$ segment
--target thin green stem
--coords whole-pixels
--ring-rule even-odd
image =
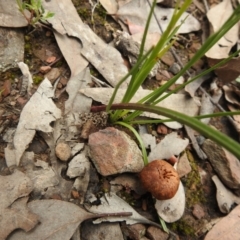
[[[218,131],[208,126],[197,119],[178,112],[166,108],[155,106],[151,106],[143,104],[131,103],[123,103],[121,104],[115,104],[111,106],[111,110],[118,109],[127,109],[143,111],[155,113],[161,115],[162,115],[180,123],[184,124],[194,129],[207,138],[209,138],[218,144],[225,148],[232,153],[238,158],[240,158],[240,146],[237,142]]]
[[[127,128],[133,132],[133,133],[137,139],[140,145],[142,152],[143,157],[144,165],[147,165],[148,163],[147,153],[143,142],[137,131],[130,125],[126,123],[122,122],[116,122],[115,124],[121,125]]]

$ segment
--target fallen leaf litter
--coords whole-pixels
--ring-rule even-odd
[[[18,46],[18,56],[11,60],[1,60],[0,70],[14,67],[18,64],[24,76],[21,88],[16,88],[6,80],[1,102],[9,99],[10,108],[15,108],[14,102],[20,95],[27,96],[26,104],[21,111],[19,122],[15,125],[15,129],[11,129],[7,126],[8,121],[4,117],[7,110],[1,106],[1,125],[0,132],[8,144],[1,156],[4,156],[9,169],[14,169],[14,165],[19,166],[19,170],[10,170],[11,174],[6,176],[0,176],[2,200],[1,208],[4,213],[5,218],[0,220],[1,228],[0,236],[4,239],[15,229],[22,228],[10,235],[8,239],[29,239],[34,238],[69,239],[75,234],[80,236],[79,227],[83,220],[102,217],[94,222],[108,221],[125,222],[130,225],[140,223],[160,228],[155,219],[150,220],[133,210],[125,196],[126,202],[117,196],[113,189],[119,189],[119,183],[114,183],[108,192],[96,197],[94,183],[99,183],[99,176],[96,172],[95,167],[103,177],[114,174],[121,176],[127,172],[139,172],[143,167],[143,163],[140,159],[134,168],[130,170],[128,165],[121,161],[122,167],[116,164],[113,172],[104,173],[109,164],[100,170],[103,165],[104,158],[100,159],[99,168],[93,160],[93,153],[91,149],[91,139],[96,133],[90,132],[100,130],[98,134],[110,129],[99,130],[106,127],[108,116],[104,113],[89,113],[93,100],[107,104],[112,88],[88,88],[92,83],[90,71],[87,66],[89,62],[96,68],[109,83],[114,87],[120,78],[126,74],[127,70],[120,53],[113,47],[104,43],[90,28],[81,21],[71,1],[43,2],[44,8],[55,13],[55,17],[49,20],[55,30],[54,35],[71,72],[68,76],[68,81],[65,85],[57,84],[60,79],[53,85],[55,79],[49,81],[47,77],[43,80],[36,90],[31,74],[23,62],[23,40]],[[221,164],[213,163],[205,142],[205,152],[220,178],[214,176],[213,180],[217,188],[217,199],[220,211],[228,215],[217,223],[211,231],[211,227],[206,226],[215,220],[206,216],[207,223],[194,231],[200,235],[206,232],[205,227],[209,232],[205,239],[212,239],[219,229],[234,240],[238,230],[237,220],[232,224],[236,227],[234,231],[227,231],[225,222],[238,211],[238,207],[231,211],[235,204],[239,204],[239,193],[238,180],[231,168],[233,163],[238,165],[238,161],[223,149],[219,149],[216,153],[223,159],[221,162],[231,163],[228,171],[224,176]],[[130,41],[140,42],[143,29],[143,25],[138,20],[145,21],[149,7],[143,3],[133,0],[118,9],[107,2],[102,0],[101,4],[119,19],[122,25],[126,24],[131,33],[129,37]],[[180,137],[175,130],[172,134],[157,134],[167,135],[162,139],[158,139],[153,143],[153,133],[143,132],[141,136],[146,136],[145,145],[150,151],[149,160],[168,159],[176,155],[181,159],[181,154],[189,145],[189,139]],[[164,221],[171,223],[179,220],[179,229],[186,216],[181,219],[185,209],[185,193],[181,180],[178,189],[174,197],[168,200],[155,200],[155,210]],[[171,105],[191,115],[196,115],[203,101],[196,97],[196,91],[205,79],[201,79],[197,85],[185,90],[193,97],[187,99],[181,94],[175,94],[173,98],[162,104]],[[11,0],[13,8],[9,9],[10,4],[0,1],[4,10],[1,27],[22,27],[28,25],[17,9],[15,1]],[[50,151],[45,157],[26,151],[37,133],[48,144]],[[186,33],[200,30],[200,24],[191,14],[179,31]],[[238,99],[234,99],[234,91],[237,92],[237,87],[230,89],[226,84],[224,88],[227,100],[232,104],[238,105]],[[205,56],[218,59],[226,57],[232,45],[225,49],[214,50],[217,56],[210,52]],[[156,11],[164,15],[159,15],[164,28],[170,18],[164,19],[165,14],[170,16],[172,9],[158,7]],[[69,93],[68,100],[57,107],[54,101],[60,97],[65,90]],[[225,0],[216,7],[232,12],[230,1]],[[131,193],[137,184],[130,185],[130,181],[120,187],[125,191]],[[210,15],[215,15],[213,8],[207,15],[215,32],[218,27]],[[236,34],[237,30],[233,29],[229,36],[234,44],[238,38]],[[178,129],[182,127],[179,123],[167,123],[167,127],[171,129]],[[107,154],[112,163],[117,163],[114,159],[120,155],[113,150],[113,155]],[[118,232],[119,239],[123,239],[123,233],[117,223],[113,228]],[[196,217],[200,219],[206,215],[206,209],[199,215],[194,204]],[[45,63],[57,58],[49,51]],[[154,20],[150,29],[160,31]],[[56,99],[56,91],[66,85]],[[79,207],[78,204],[84,205],[91,213]],[[140,195],[144,192],[141,188],[134,192]],[[146,95],[145,90],[140,90],[139,95]],[[106,217],[112,213],[116,213],[117,217]],[[215,106],[211,105],[207,111],[213,111]],[[157,32],[152,39],[160,36],[161,32]],[[111,129],[124,135],[128,135],[116,129]],[[79,135],[85,140],[79,144]],[[181,178],[186,181],[186,171]],[[64,146],[61,151],[54,148]],[[128,145],[136,144],[127,140]],[[131,12],[140,13],[140,18],[135,14]],[[227,189],[222,182],[234,191]],[[57,73],[59,78],[63,77],[61,73]],[[61,163],[58,159],[62,159],[66,164]],[[195,187],[194,180],[190,188]],[[155,43],[148,42],[149,47]],[[53,69],[48,68],[50,75]],[[115,142],[109,139],[104,142]],[[115,146],[108,145],[114,150]],[[80,132],[86,130],[85,135]],[[226,44],[220,41],[219,45]],[[85,144],[88,138],[90,143]],[[175,146],[172,150],[169,145]],[[61,176],[75,180],[65,179]],[[174,67],[171,63],[170,70]],[[41,220],[41,225],[36,224]],[[177,234],[182,234],[180,229]],[[151,230],[148,226],[147,232]],[[127,84],[122,87],[127,88]]]

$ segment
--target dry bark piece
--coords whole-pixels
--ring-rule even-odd
[[[154,160],[146,166],[142,170],[139,175],[141,181],[143,185],[156,199],[160,200],[164,200],[171,199],[176,193],[178,189],[180,181],[178,174],[174,168],[168,163],[163,160]]]

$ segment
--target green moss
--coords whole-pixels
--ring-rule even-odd
[[[194,236],[195,234],[195,229],[189,224],[187,220],[183,219],[179,220],[179,221],[169,224],[169,227],[172,231],[181,233],[182,234],[188,236]]]
[[[44,77],[39,75],[35,75],[34,77],[33,75],[33,80],[34,84],[39,84],[44,78]]]
[[[187,207],[191,207],[195,204],[201,202],[205,202],[204,192],[203,191],[201,181],[199,174],[198,167],[196,163],[192,154],[188,151],[187,150],[187,154],[189,162],[191,166],[192,170],[183,180],[184,185],[186,190],[186,201]]]

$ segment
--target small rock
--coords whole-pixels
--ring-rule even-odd
[[[198,205],[200,204],[195,204],[193,207],[193,211],[192,212],[195,218],[196,217],[198,219],[200,219],[204,217],[205,215],[205,213],[202,207],[203,206]]]
[[[62,143],[58,143],[55,149],[56,156],[61,160],[63,161],[67,161],[70,158],[71,154],[71,149],[68,144],[61,142]]]
[[[127,225],[122,228],[123,231],[125,235],[129,238],[133,240],[140,240],[140,239],[142,240],[142,237],[145,235],[146,231],[146,227],[142,224],[134,224],[132,225]]]
[[[177,165],[177,171],[178,173],[180,178],[186,175],[190,172],[191,172],[192,168],[191,167],[186,153],[184,153],[180,158]]]
[[[47,77],[51,83],[55,81],[60,75],[61,74],[58,68],[52,68],[46,75],[45,73],[45,77]]]
[[[54,56],[49,56],[46,60],[47,63],[51,63],[55,61],[56,59],[56,57]]]
[[[39,70],[40,72],[44,74],[48,73],[51,69],[51,67],[49,66],[41,66]]]
[[[152,226],[151,226],[149,227],[148,227],[147,231],[146,236],[150,238],[148,239],[155,240],[167,240],[169,236],[169,235],[160,229],[156,227]]]
[[[90,163],[88,159],[86,158],[85,153],[86,152],[83,152],[77,155],[70,161],[68,169],[66,175],[71,178],[79,177],[80,176],[84,176],[85,172],[86,172],[86,168],[88,168],[90,167]]]
[[[178,74],[178,73],[181,69],[180,65],[174,62],[170,67],[169,70],[171,72],[174,74]]]
[[[163,124],[159,124],[157,127],[157,133],[166,135],[167,133],[168,135],[168,128]]]
[[[217,173],[219,177],[225,185],[231,189],[236,189],[236,190],[240,188],[240,164],[238,159],[232,154],[212,141],[208,139],[204,141],[203,145],[203,149],[212,165],[214,169]]]
[[[239,239],[239,227],[240,205],[239,205],[233,209],[228,215],[217,222],[204,238],[206,240],[221,239],[225,239],[225,240],[229,239],[233,240],[234,239]]]
[[[170,51],[166,52],[161,58],[161,61],[167,65],[170,66],[175,62],[175,60],[171,52]]]
[[[109,127],[105,129],[95,133],[89,135],[89,153],[92,160],[97,170],[101,175],[106,176],[119,173],[126,172],[140,172],[144,166],[141,152],[138,147],[136,143],[132,140],[130,138],[127,134],[112,127]]]

